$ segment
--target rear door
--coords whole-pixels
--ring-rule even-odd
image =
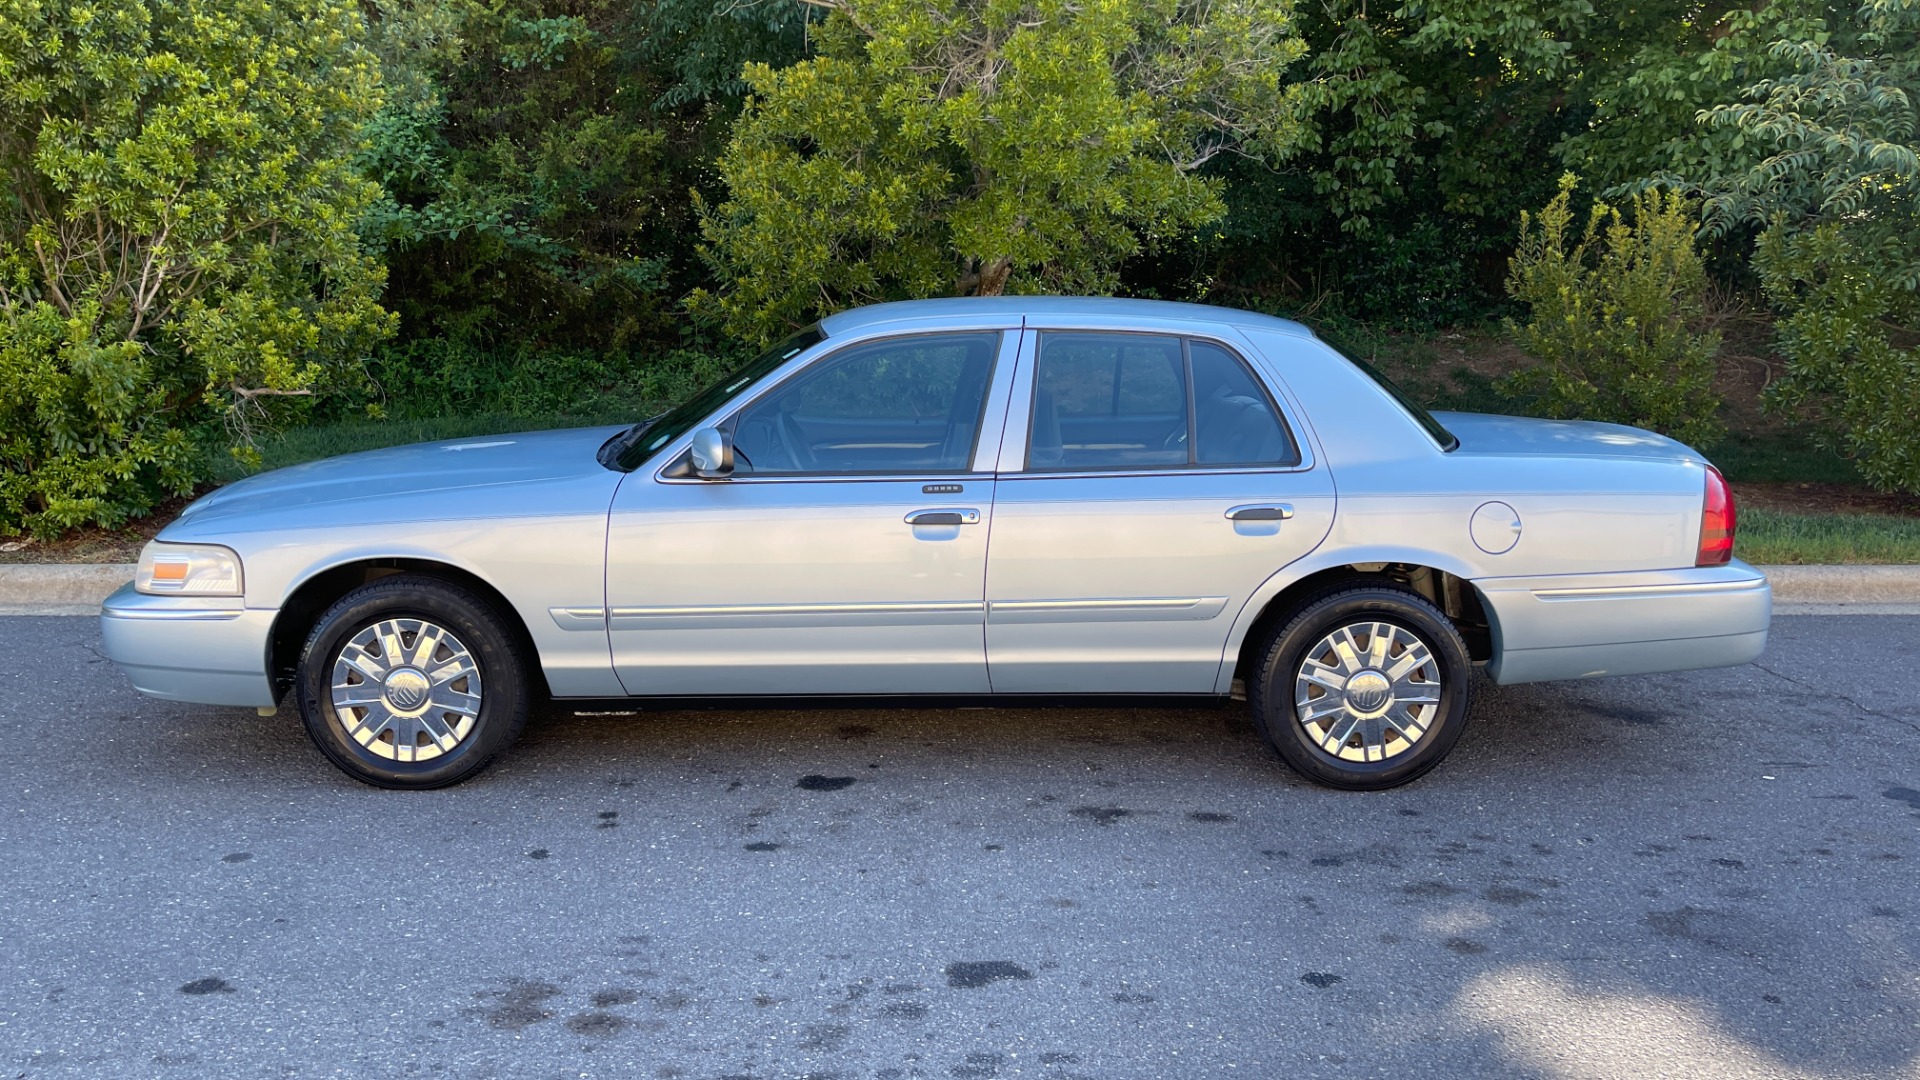
[[[1251,594],[1275,572],[1314,549],[1332,526],[1334,487],[1274,394],[1243,356],[1246,345],[1229,335],[1065,327],[1025,332],[996,492],[986,591],[988,672],[995,693],[1206,693],[1214,691],[1230,627]]]

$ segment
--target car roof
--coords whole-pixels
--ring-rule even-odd
[[[996,315],[1051,316],[1096,315],[1108,318],[1133,316],[1143,318],[1181,320],[1250,327],[1307,337],[1315,336],[1310,328],[1295,321],[1223,306],[1125,298],[1065,296],[999,296],[995,297],[956,297],[874,304],[836,313],[820,321],[820,329],[830,337],[877,324],[926,318],[987,314]]]

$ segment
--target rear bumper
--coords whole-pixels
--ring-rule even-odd
[[[1764,651],[1771,614],[1771,590],[1766,580],[1755,568],[1736,560],[1724,567],[1547,577],[1482,579],[1475,582],[1491,618],[1494,648],[1487,674],[1500,684],[1675,671],[1738,665],[1753,661]]]
[[[269,707],[278,703],[267,670],[268,641],[276,611],[244,608],[238,598],[229,600],[154,596],[138,593],[128,583],[106,599],[102,605],[101,630],[105,652],[141,692],[163,699],[212,705]]]

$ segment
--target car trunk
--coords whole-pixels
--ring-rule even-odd
[[[1552,420],[1460,412],[1437,412],[1434,417],[1461,441],[1455,453],[1512,456],[1518,455],[1579,456],[1670,461],[1683,460],[1706,462],[1705,456],[1682,443],[1650,431],[1610,423]]]

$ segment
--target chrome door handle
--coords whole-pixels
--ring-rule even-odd
[[[1227,519],[1237,521],[1277,521],[1290,519],[1295,515],[1292,506],[1284,504],[1249,504],[1230,508],[1224,514]]]
[[[913,511],[905,516],[905,523],[916,526],[931,526],[944,525],[949,526],[977,524],[980,519],[980,513],[977,509],[967,508],[943,508]]]

